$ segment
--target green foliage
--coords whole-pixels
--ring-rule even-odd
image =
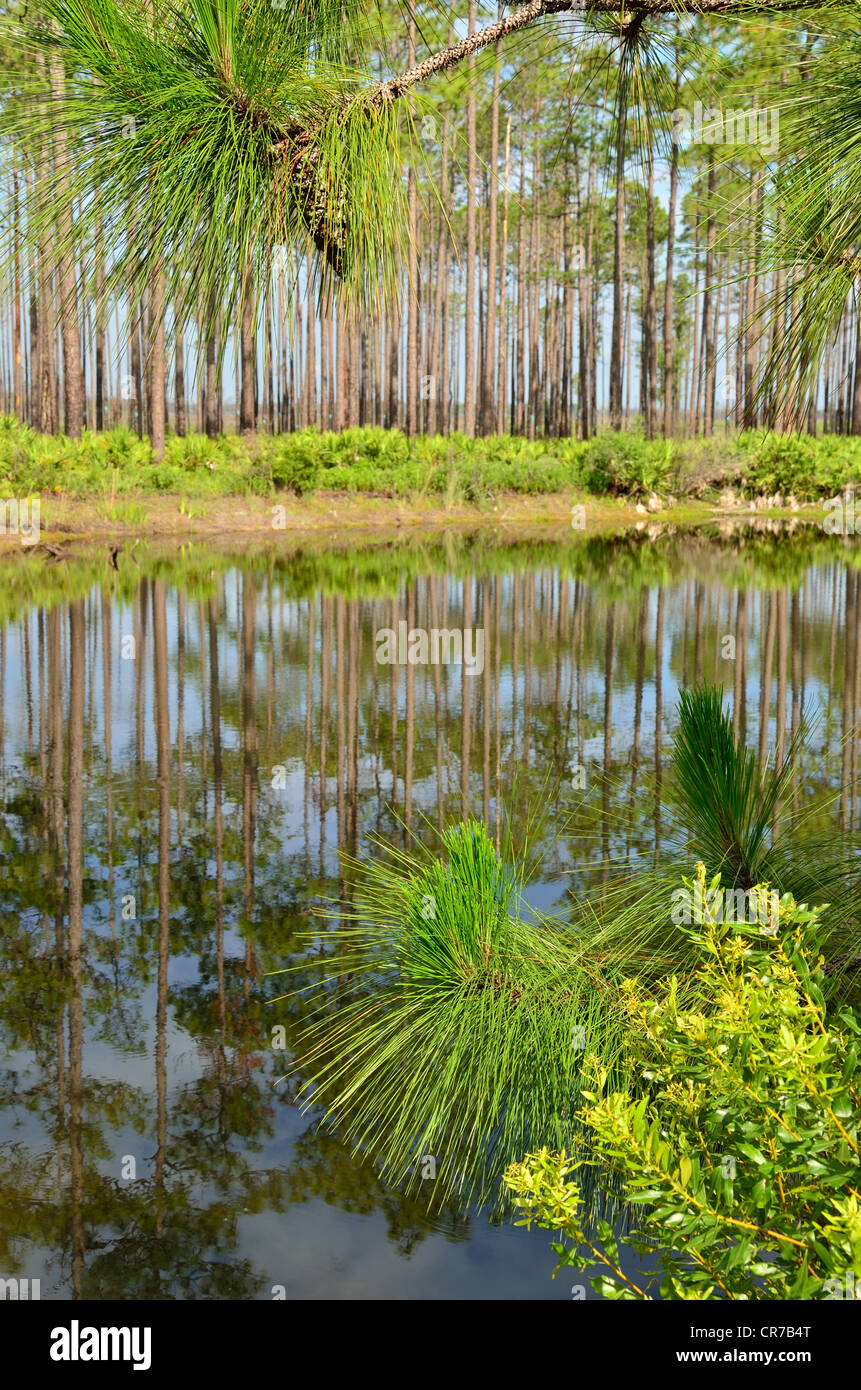
[[[804,442],[781,436],[742,435],[713,446],[706,457],[698,444],[683,448],[668,441],[649,441],[637,433],[602,432],[586,442],[571,439],[529,440],[511,435],[471,439],[463,435],[408,437],[400,431],[367,426],[335,432],[306,429],[278,435],[208,437],[198,433],[168,436],[164,460],[156,463],[148,439],[121,425],[99,434],[85,430],[81,440],[41,434],[9,415],[0,417],[0,474],[19,492],[56,492],[82,497],[112,493],[153,491],[231,496],[285,489],[302,496],[317,490],[400,497],[432,497],[449,504],[459,501],[481,503],[506,493],[534,496],[574,490],[638,498],[651,492],[684,491],[688,455],[695,460],[697,491],[734,482],[751,492],[794,491],[797,496],[832,495],[861,477],[861,440],[822,438]],[[794,470],[793,458],[803,460],[804,477]]]
[[[514,958],[517,943],[516,923],[508,916],[517,887],[517,873],[502,863],[482,823],[471,821],[448,830],[443,837],[444,859],[435,860],[416,877],[407,881],[404,896],[404,933],[399,945],[399,967],[405,981],[446,983],[459,976],[466,982],[485,978],[493,960],[504,962]]]
[[[309,956],[294,968],[301,980],[298,989],[282,998],[296,1001],[295,1068],[306,1077],[300,1094],[324,1110],[326,1123],[371,1157],[389,1181],[419,1184],[422,1155],[437,1155],[440,1165],[431,1198],[440,1203],[456,1192],[464,1199],[484,1200],[496,1191],[503,1167],[528,1145],[550,1138],[569,1146],[578,1140],[573,1110],[586,1038],[611,1068],[620,1058],[622,1015],[612,967],[595,961],[593,943],[576,939],[559,921],[526,908],[523,899],[536,823],[529,821],[519,853],[507,837],[498,851],[483,824],[472,820],[444,832],[437,854],[418,843],[407,851],[374,839],[375,858],[352,865],[360,877],[354,906],[328,911],[329,928],[309,944]]]
[[[770,284],[756,320],[756,333],[772,335],[765,366],[757,387],[761,400],[788,398],[793,404],[803,402],[819,376],[824,356],[831,351],[850,299],[856,295],[861,224],[861,90],[857,78],[861,47],[856,7],[826,7],[816,14],[806,40],[817,61],[797,64],[800,81],[795,99],[786,99],[787,61],[775,65],[767,85],[759,86],[758,97],[763,108],[779,106],[781,114],[779,196],[769,200],[763,245],[765,269],[771,270]]]
[[[87,264],[98,258],[105,266],[103,302],[136,303],[151,285],[155,266],[162,272],[164,296],[182,322],[204,313],[207,332],[244,297],[249,270],[257,286],[268,282],[275,258],[285,246],[314,255],[318,278],[336,270],[346,286],[379,301],[381,287],[391,284],[403,223],[404,188],[397,136],[401,102],[371,107],[361,99],[376,85],[361,69],[367,44],[378,23],[359,0],[276,6],[268,0],[161,0],[157,6],[128,5],[119,0],[47,0],[35,18],[28,10],[20,21],[21,91],[8,105],[7,120],[28,149],[47,149],[60,128],[71,154],[62,166],[63,196],[76,210],[73,227],[58,229],[53,181],[37,180],[28,195],[28,231]]]
[[[274,441],[269,452],[269,466],[272,483],[276,489],[287,489],[301,496],[313,490],[318,483],[319,465],[317,454],[313,446],[313,439],[304,433],[296,436],[281,436]]]
[[[666,490],[678,471],[677,449],[671,441],[649,441],[639,434],[607,431],[590,441],[584,452],[584,484],[589,490],[599,493],[640,495]]]
[[[589,1130],[594,1153],[578,1160],[543,1148],[509,1169],[505,1180],[523,1213],[521,1224],[535,1223],[563,1233],[554,1247],[561,1267],[584,1269],[598,1261],[607,1271],[591,1281],[602,1296],[619,1299],[645,1298],[658,1281],[662,1299],[799,1299],[844,1296],[848,1271],[861,1278],[861,1202],[858,1191],[858,1117],[861,1112],[858,1012],[846,1009],[826,1017],[820,912],[783,895],[777,919],[756,924],[714,920],[707,897],[721,886],[719,874],[707,886],[705,868],[699,864],[696,882],[706,906],[687,933],[698,954],[694,1007],[683,1007],[675,976],[658,1002],[645,998],[634,981],[628,987],[633,1079],[631,1090],[612,1090],[602,1063],[590,1058],[594,1089],[582,1091],[582,1120]],[[627,1201],[638,1209],[632,1229],[617,1239],[605,1221],[586,1228],[579,1184],[568,1175],[598,1163],[621,1176]],[[620,1268],[619,1242],[657,1263],[661,1272],[629,1279]]]
[[[600,919],[605,939],[620,948],[633,933],[648,946],[650,955],[667,954],[679,960],[685,946],[671,913],[672,887],[693,855],[704,855],[735,889],[745,891],[763,880],[800,901],[830,903],[828,947],[829,990],[837,995],[851,987],[852,966],[861,941],[861,847],[858,836],[819,822],[821,811],[804,798],[792,813],[793,789],[800,777],[799,758],[808,728],[802,723],[780,759],[761,764],[756,754],[734,735],[731,715],[723,707],[720,689],[703,687],[682,691],[665,806],[671,815],[664,831],[664,849],[658,862],[609,880],[595,900],[574,906],[578,915]]]
[[[793,493],[801,498],[817,494],[822,480],[818,474],[816,452],[811,443],[799,436],[768,434],[754,453],[746,469],[746,487],[749,492],[768,495]]]
[[[719,864],[731,874],[733,883],[748,889],[763,878],[776,812],[791,785],[795,761],[804,738],[804,728],[801,724],[781,763],[775,767],[761,765],[756,752],[744,746],[734,735],[731,719],[723,709],[721,690],[711,687],[680,691],[680,721],[674,737],[674,800],[686,818],[692,841],[710,862]]]

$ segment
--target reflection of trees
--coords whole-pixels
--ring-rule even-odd
[[[430,1211],[427,1197],[406,1194],[383,1183],[368,1162],[361,1161],[330,1130],[308,1129],[296,1142],[293,1161],[286,1168],[285,1185],[290,1202],[300,1202],[318,1198],[349,1213],[367,1216],[378,1210],[383,1214],[389,1239],[396,1243],[400,1254],[409,1255],[420,1241],[433,1231],[443,1233],[449,1241],[463,1241],[470,1237],[472,1223],[470,1217],[451,1204],[438,1211]]]
[[[768,752],[818,704],[825,715],[784,812],[816,805],[819,830],[831,823],[833,798],[843,827],[856,829],[861,632],[859,573],[847,548],[797,538],[790,548],[764,536],[748,544],[623,540],[562,550],[536,544],[497,554],[473,541],[457,548],[265,559],[225,581],[226,559],[161,563],[134,577],[68,568],[60,601],[27,570],[17,578],[27,602],[3,631],[0,1006],[4,1050],[29,1053],[26,1072],[2,1058],[0,1097],[5,1113],[38,1126],[51,1171],[30,1172],[18,1148],[5,1145],[0,1183],[1,1252],[10,1274],[25,1240],[55,1249],[74,1293],[240,1297],[255,1288],[255,1271],[237,1255],[237,1209],[276,1210],[318,1197],[352,1211],[381,1211],[400,1249],[438,1228],[459,1239],[468,1232],[457,1213],[428,1218],[419,1200],[393,1193],[330,1134],[307,1130],[284,1167],[258,1171],[291,1089],[271,1085],[286,1067],[267,1041],[282,1012],[265,1004],[273,986],[260,973],[287,964],[308,924],[308,904],[324,895],[350,901],[354,882],[334,851],[359,849],[369,829],[400,839],[394,808],[422,839],[429,835],[420,813],[440,824],[470,809],[497,824],[501,798],[519,814],[540,788],[560,782],[548,804],[547,873],[554,894],[589,892],[590,874],[602,861],[653,857],[664,833],[663,722],[685,673],[724,680],[738,733]],[[378,667],[373,633],[402,619],[419,627],[485,627],[485,672],[468,680],[456,668]],[[152,1085],[105,1079],[89,1065],[92,1041],[139,1060],[150,1046],[149,1021],[154,1022]],[[269,772],[276,763],[297,771],[295,805],[271,790]],[[172,1064],[180,1050],[197,1051],[195,1079],[176,1081]],[[137,1182],[118,1180],[121,1142],[140,1157]],[[574,763],[587,769],[582,804],[569,787]],[[118,635],[137,637],[137,660],[123,662]],[[734,663],[721,655],[721,637],[737,641]],[[170,972],[190,962],[196,968],[177,986]],[[127,893],[137,900],[134,918],[119,910]],[[0,599],[11,614],[11,592],[0,577]],[[568,835],[555,829],[574,810]],[[172,1047],[174,1027],[190,1041]]]

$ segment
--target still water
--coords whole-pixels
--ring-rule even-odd
[[[816,718],[792,798],[816,797],[835,824],[858,827],[856,714],[861,696],[859,553],[842,542],[795,535],[630,538],[564,548],[538,544],[494,547],[479,540],[344,553],[229,555],[205,548],[43,566],[32,556],[0,565],[0,969],[0,1277],[40,1278],[42,1298],[571,1298],[572,1272],[553,1281],[549,1233],[490,1223],[483,1211],[428,1213],[426,1202],[388,1186],[297,1101],[289,1054],[272,1048],[280,982],[270,974],[291,962],[314,906],[346,894],[344,852],[360,855],[369,831],[399,842],[472,812],[494,826],[503,803],[515,814],[535,796],[550,800],[547,852],[535,899],[558,908],[595,867],[657,852],[678,688],[702,680],[723,684],[738,732],[765,758],[806,718]],[[382,630],[482,632],[482,659],[468,676],[465,665],[380,663]],[[582,799],[572,829],[553,833]]]

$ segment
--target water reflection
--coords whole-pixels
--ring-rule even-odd
[[[474,812],[498,830],[501,801],[526,802],[551,780],[560,816],[586,793],[572,834],[551,844],[539,893],[543,907],[561,902],[586,873],[661,847],[666,747],[679,687],[706,678],[726,686],[736,729],[765,759],[815,710],[820,713],[791,800],[856,829],[861,612],[857,553],[841,542],[794,538],[593,542],[574,549],[460,547],[236,560],[211,552],[77,565],[40,574],[35,560],[7,566],[0,580],[0,790],[2,1059],[0,1063],[0,1275],[42,1278],[43,1297],[222,1298],[288,1296],[567,1296],[550,1282],[546,1234],[491,1228],[483,1215],[427,1205],[390,1187],[296,1106],[293,1084],[274,1085],[287,1066],[266,974],[289,960],[312,904],[327,896],[349,900],[351,885],[338,851],[358,852],[370,830],[396,838]],[[379,664],[375,633],[405,621],[409,630],[484,630],[482,671],[446,664]]]

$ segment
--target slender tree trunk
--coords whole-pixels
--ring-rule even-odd
[[[708,216],[706,234],[706,254],[703,305],[703,328],[702,332],[704,363],[704,399],[703,432],[707,438],[713,433],[716,378],[716,327],[717,317],[714,310],[715,248],[716,229],[714,203],[715,178],[716,174],[713,156],[710,160],[707,189]]]
[[[861,435],[861,286],[856,284],[856,333],[854,363],[854,380],[852,402],[852,435],[857,436]]]
[[[466,252],[465,261],[466,283],[465,298],[464,433],[469,437],[475,436],[475,307],[476,213],[476,105],[475,56],[470,54],[468,61],[469,70],[467,104],[467,146]],[[476,27],[476,0],[469,0],[468,34],[474,34]]]
[[[408,321],[406,401],[406,432],[410,437],[417,434],[419,426],[419,331],[418,252],[417,248],[418,230],[418,205],[417,184],[415,167],[411,164],[408,176],[408,214],[409,218],[408,247]],[[416,57],[416,21],[411,17],[409,23],[409,66],[413,67]]]
[[[245,269],[242,290],[240,330],[241,383],[239,433],[253,432],[256,427],[255,374],[256,345],[255,324],[255,292],[252,267],[250,260]]]
[[[53,122],[51,127],[54,159],[54,181],[58,248],[57,255],[57,291],[59,300],[63,365],[63,387],[64,427],[66,434],[73,438],[80,438],[83,430],[84,404],[81,364],[81,341],[78,312],[78,296],[76,279],[71,196],[69,185],[70,158],[65,125],[61,122]],[[50,61],[50,82],[53,99],[61,106],[65,97],[65,78],[62,61],[58,49]],[[58,27],[54,21],[52,25],[56,33]]]
[[[502,58],[502,42],[496,44],[491,107],[491,146],[489,176],[488,254],[487,261],[487,304],[484,369],[483,401],[484,405],[483,432],[488,433],[492,431],[494,418],[493,401],[495,376],[495,352],[497,297],[498,193],[499,133],[499,101]],[[500,0],[497,18],[503,18],[504,6]]]
[[[623,337],[625,234],[625,141],[627,114],[627,75],[624,69],[624,61],[620,59],[618,121],[615,167],[616,182],[614,238],[613,287],[613,310],[610,365],[609,406],[611,428],[617,430],[622,428]]]
[[[510,154],[511,115],[508,114],[506,122],[504,168],[502,237],[502,257],[500,283],[500,310],[497,421],[497,432],[502,435],[506,429],[507,407],[508,344],[507,327],[507,286]]]
[[[648,151],[649,167],[648,181],[645,307],[644,322],[646,337],[644,348],[644,366],[647,370],[646,427],[648,438],[653,439],[657,431],[657,380],[658,370],[657,347],[657,306],[656,299],[654,197],[654,155],[651,146]]]
[[[147,358],[148,378],[150,383],[149,430],[151,446],[155,459],[163,459],[165,451],[166,435],[165,384],[166,379],[165,344],[165,283],[163,269],[156,267],[152,276],[150,294],[149,332],[147,336]]]
[[[176,320],[174,354],[174,383],[176,431],[179,437],[186,435],[187,425],[186,394],[184,352],[184,326],[181,322],[179,305],[175,309]]]
[[[677,205],[679,148],[674,138],[671,146],[666,271],[664,302],[664,378],[663,433],[670,436],[674,430],[675,353],[674,300],[673,286],[676,209]],[[676,52],[675,108],[678,104],[681,78],[678,46]]]
[[[519,212],[518,221],[517,304],[516,350],[516,393],[512,393],[512,406],[515,413],[515,434],[525,435],[526,388],[525,342],[526,246],[525,234],[526,214],[525,185],[525,121],[521,110],[520,136]]]
[[[22,358],[22,296],[20,242],[20,218],[18,168],[17,153],[13,141],[12,148],[12,176],[14,267],[13,282],[14,305],[13,316],[13,412],[20,420],[24,418]]]

